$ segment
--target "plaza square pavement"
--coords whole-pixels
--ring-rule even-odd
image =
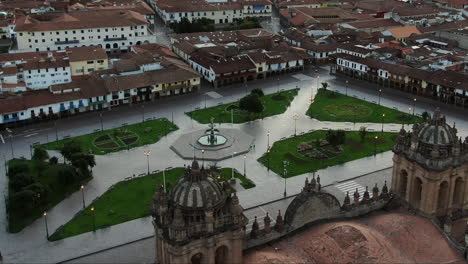
[[[85,188],[85,196],[87,204],[102,194],[112,185],[130,176],[146,173],[146,158],[142,151],[151,150],[150,163],[151,170],[159,170],[169,167],[179,167],[190,164],[191,161],[182,159],[169,148],[180,135],[208,127],[192,120],[184,113],[199,107],[204,107],[205,101],[208,107],[237,100],[254,88],[261,88],[267,93],[272,93],[280,89],[300,88],[299,92],[285,113],[276,116],[241,124],[221,124],[221,128],[231,128],[238,129],[255,138],[255,148],[248,153],[246,159],[240,156],[218,162],[217,166],[234,168],[243,173],[245,159],[247,177],[254,181],[257,187],[246,191],[237,185],[239,198],[244,208],[253,208],[247,211],[250,218],[264,211],[271,211],[272,216],[276,216],[275,210],[287,207],[288,199],[282,200],[286,182],[287,197],[299,193],[308,174],[299,175],[285,180],[256,161],[267,150],[267,144],[294,135],[294,124],[293,115],[298,114],[297,133],[321,129],[339,129],[355,131],[364,126],[375,131],[381,131],[381,124],[322,122],[307,117],[305,113],[309,106],[311,97],[316,93],[317,88],[316,73],[312,68],[302,73],[280,76],[280,81],[278,86],[276,78],[256,81],[248,84],[247,88],[242,85],[228,86],[215,91],[223,97],[204,95],[214,90],[205,88],[198,93],[168,98],[152,103],[145,104],[144,113],[139,105],[119,107],[103,113],[104,128],[118,127],[123,123],[132,123],[139,122],[146,117],[165,117],[179,125],[179,130],[171,133],[154,144],[96,157],[97,166],[93,168],[94,177]],[[40,218],[20,232],[15,234],[6,233],[5,202],[0,198],[0,250],[6,263],[13,262],[30,263],[59,262],[75,258],[152,236],[153,230],[150,217],[142,218],[92,232],[54,242],[46,241],[44,218]],[[376,155],[317,171],[321,178],[322,185],[335,192],[341,202],[345,191],[357,188],[361,192],[366,184],[371,188],[376,182],[382,187],[382,178],[391,179],[390,173],[384,170],[392,165],[392,152],[388,151]],[[30,156],[29,145],[35,142],[44,142],[55,139],[55,130],[52,124],[46,123],[15,130],[13,141],[15,157]],[[57,127],[59,137],[82,135],[100,128],[99,113],[88,113],[82,115],[59,121]],[[77,191],[48,212],[48,226],[51,233],[71,219],[82,208],[81,193]],[[412,108],[412,97],[385,90],[381,98],[381,104],[407,112],[409,104]],[[347,90],[348,94],[371,101],[378,101],[378,92],[374,86],[353,80]],[[442,106],[442,110],[447,114],[449,123],[455,121],[460,135],[467,136],[468,129],[463,110]],[[344,82],[342,78],[328,75],[328,69],[319,70],[320,80],[330,82],[330,88],[345,92]],[[426,110],[433,111],[435,107],[434,101],[427,101],[423,98],[416,103],[416,114]],[[0,145],[0,152],[6,161],[12,157],[9,143]],[[403,126],[396,124],[384,124],[384,131],[396,132]],[[6,196],[7,190],[6,177],[0,177],[0,187]],[[4,173],[5,169],[2,161],[0,172]],[[51,151],[50,154],[60,156],[57,152]],[[258,204],[270,204],[259,208]],[[201,151],[196,156],[201,160]],[[382,170],[374,174],[368,173]]]

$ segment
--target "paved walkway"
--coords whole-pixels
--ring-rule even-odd
[[[222,124],[221,127],[236,128],[257,138],[255,150],[247,154],[247,176],[257,184],[256,188],[239,192],[239,196],[242,204],[245,208],[282,198],[285,185],[284,179],[272,172],[256,161],[267,149],[267,131],[271,132],[269,140],[270,144],[284,137],[288,137],[294,134],[294,122],[292,117],[296,112],[300,117],[297,123],[297,133],[326,128],[334,129],[357,130],[362,126],[379,131],[382,124],[341,123],[323,122],[311,119],[304,114],[309,104],[311,95],[316,93],[316,81],[312,80],[315,75],[310,72],[289,76],[281,76],[280,85],[276,86],[276,80],[262,80],[248,86],[247,91],[240,87],[232,86],[215,91],[224,97],[216,98],[204,96],[205,89],[202,93],[164,99],[152,104],[145,104],[145,116],[174,118],[174,122],[181,128],[155,144],[101,156],[96,156],[97,165],[93,170],[95,177],[87,186],[85,193],[87,203],[101,195],[112,185],[133,174],[146,173],[146,160],[143,154],[144,150],[151,150],[150,164],[151,170],[162,169],[168,167],[179,167],[190,162],[179,158],[169,147],[181,134],[206,127],[197,123],[183,113],[198,107],[204,107],[204,101],[207,97],[207,107],[236,100],[243,96],[253,88],[261,88],[268,94],[280,89],[292,89],[297,85],[302,89],[284,114],[243,124]],[[49,262],[55,256],[61,259],[68,259],[77,256],[78,251],[90,252],[118,245],[123,240],[133,241],[153,232],[150,224],[140,229],[137,223],[149,223],[149,219],[136,220],[109,228],[56,242],[46,242],[44,219],[39,219],[18,234],[10,234],[6,232],[5,202],[0,199],[0,248],[6,262]],[[318,171],[323,185],[327,185],[391,166],[391,151]],[[29,156],[29,144],[40,141],[44,142],[55,137],[55,129],[49,125],[37,125],[30,131],[15,131],[14,146],[15,156]],[[68,221],[81,209],[81,195],[78,191],[49,211],[48,222],[49,230],[55,230]],[[85,134],[100,127],[98,113],[90,113],[59,122],[59,137]],[[131,123],[140,121],[142,114],[140,106],[117,108],[104,113],[104,128],[116,127],[123,123]],[[301,175],[286,180],[287,195],[299,192],[307,175]],[[241,156],[219,162],[218,166],[235,168],[243,172],[243,160]],[[407,105],[394,100],[381,99],[382,104],[405,111]],[[0,150],[6,159],[11,158],[9,144],[0,145]],[[355,92],[360,97],[364,97],[368,100],[377,100],[377,94],[366,94],[362,92]],[[397,131],[402,125],[385,124],[384,131]],[[334,77],[328,76],[327,71],[321,70],[321,81],[331,81]],[[457,127],[463,134],[468,131],[466,125],[459,120]],[[6,194],[6,177],[0,177],[0,187]],[[332,89],[344,89],[333,82]],[[421,112],[422,108],[417,105],[416,112]],[[0,167],[0,172],[4,171],[3,163]],[[348,93],[353,91],[351,86]]]

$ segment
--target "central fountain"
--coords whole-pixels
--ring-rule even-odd
[[[214,118],[212,117],[209,125],[210,129],[205,130],[205,135],[201,136],[198,140],[198,143],[204,146],[217,146],[225,144],[227,142],[227,138],[220,134],[218,129],[215,129]]]
[[[184,159],[192,159],[195,157],[207,160],[218,161],[248,152],[253,143],[254,139],[253,137],[237,129],[229,128],[216,128],[214,122],[214,118],[211,118],[207,129],[196,130],[192,132],[182,135],[171,145],[171,149]]]

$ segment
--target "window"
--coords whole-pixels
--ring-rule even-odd
[[[81,33],[84,33],[84,30],[81,30]]]
[[[23,33],[20,32],[19,35],[22,36],[23,36]]]
[[[105,32],[108,32],[108,29],[106,27]]]
[[[93,61],[87,61],[87,64],[93,64],[95,62]]]
[[[144,29],[144,26],[141,26],[141,29]]]
[[[56,35],[59,35],[59,32],[57,30]]]
[[[74,30],[71,32],[74,34],[76,34],[76,31]]]
[[[41,35],[44,36],[44,32],[42,32]]]

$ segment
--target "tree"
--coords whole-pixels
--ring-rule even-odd
[[[58,163],[58,158],[54,156],[49,159],[49,163],[50,165],[54,165]]]
[[[49,158],[49,156],[46,150],[42,147],[35,147],[34,150],[33,157],[32,155],[32,160],[41,161],[43,161]]]
[[[422,117],[424,121],[427,121],[428,120],[430,116],[428,112],[426,111],[425,110],[422,114]]]
[[[252,90],[251,93],[252,94],[256,94],[260,97],[264,96],[264,94],[263,90],[259,89],[260,88],[256,88]]]
[[[327,130],[326,138],[329,144],[330,144],[333,146],[337,146],[344,143],[345,141],[346,135],[344,131],[342,130],[329,130],[328,132]]]
[[[322,89],[326,90],[329,85],[327,82],[322,82],[321,85],[322,85]]]
[[[89,168],[91,168],[95,166],[96,165],[94,155],[81,153],[75,153],[71,158],[71,160],[72,166],[76,168],[78,172],[78,175],[81,180],[85,179],[91,176],[91,172]]]
[[[78,178],[76,172],[73,168],[69,167],[64,167],[59,170],[57,176],[58,174],[58,182],[64,186],[67,185],[77,182]]]
[[[247,111],[250,113],[259,113],[263,111],[263,105],[258,95],[256,94],[250,94],[240,99],[239,106],[240,109]]]
[[[71,158],[74,154],[82,152],[82,147],[80,143],[80,142],[72,140],[65,143],[60,152],[64,157],[66,160],[70,160]]]
[[[362,143],[363,141],[364,143],[365,138],[367,134],[367,130],[366,127],[361,127],[359,130],[359,135]]]

